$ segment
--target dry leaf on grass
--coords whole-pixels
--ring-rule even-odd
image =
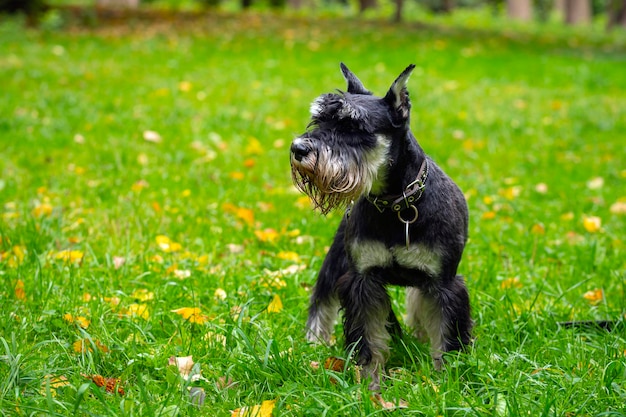
[[[275,406],[276,400],[266,400],[259,405],[249,406],[245,406],[235,410],[231,413],[231,417],[271,417],[273,414],[273,410]]]
[[[375,393],[370,398],[373,403],[379,406],[384,410],[391,411],[399,409],[404,409],[408,408],[408,404],[405,400],[400,399],[396,401],[385,401],[380,393]]]
[[[106,378],[100,375],[95,374],[91,375],[82,374],[82,376],[90,380],[99,387],[105,387],[105,391],[110,394],[117,393],[122,396],[125,395],[125,392],[121,385],[120,378]]]

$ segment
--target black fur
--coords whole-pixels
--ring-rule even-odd
[[[341,221],[334,240],[324,261],[311,297],[307,325],[307,337],[312,341],[329,338],[338,303],[343,311],[345,344],[348,349],[355,348],[358,362],[372,379],[371,390],[379,389],[379,374],[383,367],[390,334],[400,334],[401,328],[392,310],[386,287],[392,285],[414,288],[406,301],[411,323],[421,322],[433,344],[433,358],[437,367],[441,364],[441,352],[459,349],[470,342],[472,325],[469,298],[463,279],[457,273],[468,232],[468,210],[463,194],[453,181],[425,154],[409,128],[410,103],[406,83],[413,67],[409,66],[396,80],[384,98],[374,97],[342,63],[342,71],[348,84],[348,92],[322,95],[312,104],[312,120],[308,131],[292,143],[291,160],[295,184],[313,198],[325,202],[327,206],[317,205],[322,211],[349,204],[348,198],[356,200]],[[382,212],[364,197],[400,196],[417,177],[426,158],[429,172],[421,198],[413,204],[419,214],[416,221],[409,225],[410,250],[406,248],[405,224],[399,218],[407,220],[413,216],[412,207],[399,214],[389,209]],[[333,190],[333,184],[350,179],[354,174],[366,188],[344,193]],[[352,167],[370,163],[370,168],[356,175]],[[333,180],[325,179],[318,185],[319,179],[339,171]],[[322,158],[320,153],[329,148],[330,152]]]

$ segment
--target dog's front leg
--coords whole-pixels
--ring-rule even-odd
[[[353,349],[355,353],[357,363],[363,367],[365,377],[372,378],[368,388],[373,391],[380,391],[380,375],[384,370],[384,366],[389,348],[390,335],[387,328],[391,305],[389,297],[382,281],[372,274],[362,274],[350,271],[339,279],[337,288],[339,297],[344,314],[344,332],[346,349],[349,351]]]
[[[344,233],[345,223],[341,222],[332,244],[320,270],[317,280],[310,299],[309,312],[306,327],[306,337],[309,342],[329,342],[333,331],[339,308],[339,302],[336,291],[336,285],[341,276],[347,272],[348,268],[346,253],[344,247]]]

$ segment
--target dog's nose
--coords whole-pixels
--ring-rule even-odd
[[[310,153],[310,148],[305,144],[301,142],[294,142],[291,146],[291,151],[297,161],[302,161],[302,159]]]

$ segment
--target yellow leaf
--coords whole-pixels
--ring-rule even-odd
[[[129,305],[127,309],[125,310],[125,314],[132,317],[140,317],[146,320],[148,319],[150,315],[146,304],[140,304],[134,303]]]
[[[588,291],[587,292],[583,294],[583,298],[587,300],[590,304],[595,305],[599,304],[603,299],[603,290],[601,289],[596,289]]]
[[[500,286],[502,288],[500,289],[518,288],[522,288],[522,284],[517,276],[512,278],[508,278],[502,281]]]
[[[309,197],[307,196],[301,196],[296,199],[296,200],[294,204],[297,208],[302,209],[310,209],[311,207],[311,201]]]
[[[259,405],[249,406],[245,406],[235,410],[231,413],[231,417],[271,417],[273,414],[273,410],[275,406],[276,400],[266,400]]]
[[[238,208],[235,213],[238,218],[244,221],[247,225],[252,226],[254,223],[254,212],[250,209],[242,208]]]
[[[192,89],[192,85],[191,82],[187,81],[181,81],[178,85],[179,90],[183,92],[188,92]]]
[[[142,179],[142,180],[137,181],[131,186],[131,190],[136,193],[138,193],[144,189],[145,188],[149,187],[149,183],[146,181]]]
[[[267,228],[263,230],[256,230],[254,231],[255,235],[260,241],[265,242],[273,243],[279,238],[279,234],[275,230],[270,228]]]
[[[60,251],[55,254],[55,259],[60,260],[67,262],[74,263],[78,263],[82,262],[84,255],[83,251],[77,250],[71,250],[66,250]]]
[[[161,250],[167,253],[180,251],[183,248],[180,244],[173,241],[168,237],[163,235],[158,235],[155,239],[158,246]]]
[[[48,203],[41,203],[33,208],[32,213],[33,216],[35,217],[50,216],[53,210],[53,206]]]
[[[300,261],[300,258],[298,254],[292,251],[280,251],[276,256],[280,259],[298,262]]]
[[[498,191],[499,194],[508,200],[513,200],[521,194],[522,187],[518,186],[513,186],[505,189],[502,189]]]
[[[131,295],[131,297],[137,300],[142,302],[149,301],[154,299],[154,293],[149,291],[146,289],[136,289]]]
[[[595,233],[601,230],[601,220],[599,217],[595,216],[585,216],[583,219],[583,225],[585,229],[586,230],[591,233]]]
[[[532,226],[531,231],[532,234],[541,235],[545,234],[545,228],[541,223],[537,223]]]
[[[258,139],[254,138],[255,137],[250,137],[247,145],[245,149],[245,153],[248,155],[259,155],[263,153],[263,147]]]
[[[57,394],[56,389],[61,388],[65,386],[69,386],[70,384],[66,377],[62,375],[56,377],[49,374],[44,377],[44,381],[41,388],[40,393],[45,396],[47,395],[46,390],[48,386],[50,390],[50,393],[54,398]]]
[[[187,308],[180,308],[175,310],[171,310],[171,312],[181,315],[183,319],[187,320],[191,323],[202,324],[208,320],[207,316],[202,314],[200,308],[195,307],[193,308],[185,307]]]
[[[268,313],[279,313],[283,308],[283,304],[279,296],[278,295],[274,295],[273,299],[272,299],[267,308]]]
[[[81,328],[86,329],[88,328],[90,324],[90,320],[83,316],[78,316],[74,317],[74,318],[77,323],[78,323]]]
[[[15,285],[14,290],[16,298],[20,300],[24,300],[26,297],[24,287],[24,283],[22,280],[18,279]]]
[[[93,352],[93,351],[89,345],[89,343],[88,339],[82,339],[73,343],[73,351],[77,353],[80,353]]]

